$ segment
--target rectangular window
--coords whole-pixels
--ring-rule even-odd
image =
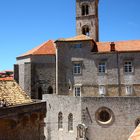
[[[76,87],[75,86],[74,91],[76,98],[77,96],[81,96],[81,87]]]
[[[131,85],[127,85],[126,88],[126,95],[128,95],[128,96],[133,94],[133,86]]]
[[[74,63],[73,66],[73,73],[76,74],[81,74],[81,63]]]
[[[106,63],[104,62],[100,62],[98,68],[98,72],[101,73],[105,73],[106,71]]]
[[[99,88],[99,93],[101,96],[105,96],[106,94],[106,87],[104,85],[100,85]]]
[[[132,73],[133,72],[133,68],[132,61],[126,61],[124,64],[124,72],[127,73]]]
[[[73,47],[78,48],[82,48],[82,44],[80,42],[79,44],[75,44],[75,46]]]

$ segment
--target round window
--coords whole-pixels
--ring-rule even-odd
[[[106,122],[110,120],[111,116],[109,112],[105,110],[102,110],[99,114],[99,121]]]
[[[107,125],[112,124],[113,120],[114,120],[114,116],[112,111],[108,108],[104,107],[103,107],[101,108],[100,108],[97,110],[95,116],[96,114],[95,118],[96,116],[96,120],[99,125]]]

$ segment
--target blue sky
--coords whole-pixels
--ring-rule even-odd
[[[0,0],[0,46],[1,50],[0,59],[0,70],[13,69],[13,64],[16,63],[16,57],[50,39],[57,39],[63,37],[70,37],[76,35],[75,28],[75,0]],[[99,29],[100,41],[107,41],[128,40],[135,40],[140,39],[140,0],[100,0],[99,5]]]

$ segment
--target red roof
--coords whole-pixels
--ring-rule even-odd
[[[14,80],[13,77],[3,77],[5,78],[0,78],[0,81],[10,81]]]
[[[140,51],[140,40],[130,40],[128,41],[124,41],[114,42],[115,46],[115,50],[120,52],[135,51]],[[110,52],[110,46],[111,42],[97,42],[97,48],[98,52]]]
[[[56,41],[65,42],[78,41],[95,41],[93,39],[88,36],[82,34],[82,35],[75,36],[70,38],[61,38],[55,41],[58,42]]]
[[[52,40],[50,40],[42,44],[31,50],[20,56],[18,57],[22,57],[32,55],[55,55],[56,54],[55,45],[54,41]]]

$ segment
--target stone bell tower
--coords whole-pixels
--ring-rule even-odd
[[[76,27],[77,35],[79,35],[84,34],[89,36],[95,40],[95,41],[99,41],[98,34],[99,34],[98,31],[99,33],[98,24],[98,4],[99,0],[76,0]]]

